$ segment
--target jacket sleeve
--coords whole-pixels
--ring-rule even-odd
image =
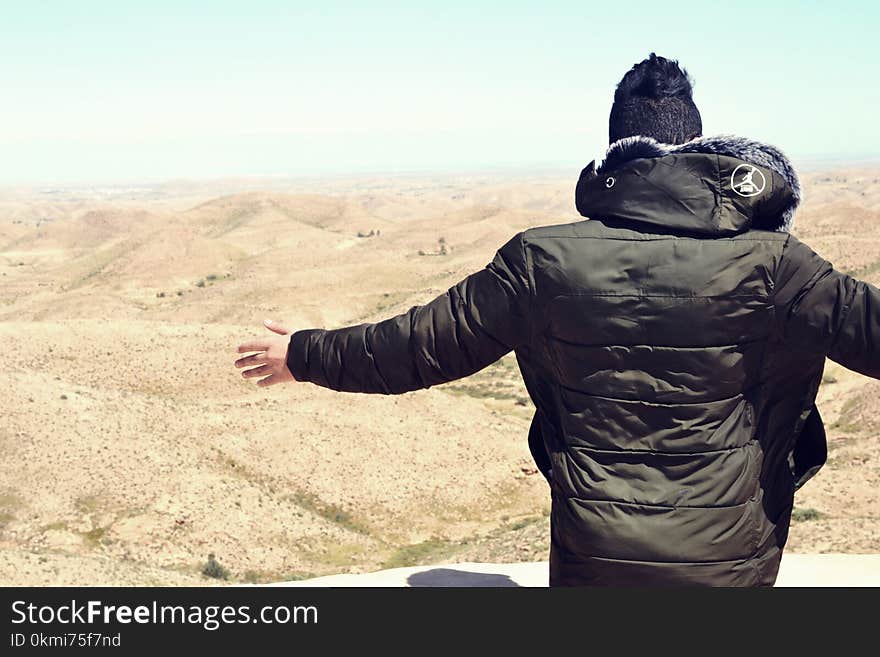
[[[366,323],[333,330],[309,329],[293,332],[289,343],[287,365],[296,380],[309,382],[340,391],[370,393],[395,394],[428,387],[467,376],[485,367],[530,339],[532,286],[527,265],[523,236],[520,232],[498,250],[493,259],[485,268],[468,276],[425,305],[411,307],[409,311],[377,323]]]
[[[790,235],[784,246],[778,269],[774,296],[778,327],[785,341],[804,350],[821,353],[847,368],[874,378],[880,378],[880,293],[877,287],[838,271],[829,263],[800,241]]]

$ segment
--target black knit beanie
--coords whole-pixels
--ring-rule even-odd
[[[664,58],[651,53],[649,57],[635,65],[624,76],[617,86],[609,120],[609,142],[612,143],[622,138],[637,135],[651,137],[661,142],[672,144],[680,144],[702,135],[702,123],[700,114],[692,98],[693,82],[684,69],[680,67],[677,61]]]

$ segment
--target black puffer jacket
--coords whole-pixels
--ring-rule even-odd
[[[824,461],[824,433],[814,403],[826,356],[853,370],[880,378],[880,290],[841,273],[788,233],[800,195],[797,176],[778,150],[743,138],[703,137],[675,147],[636,137],[612,144],[601,166],[584,169],[577,190],[577,207],[590,220],[525,230],[501,247],[492,262],[431,302],[385,321],[333,330],[308,329],[292,334],[287,364],[296,379],[344,391],[396,394],[471,375],[513,349],[537,412],[536,423],[552,468],[551,585],[772,585],[788,530],[794,491]]]

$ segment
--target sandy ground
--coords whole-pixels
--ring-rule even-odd
[[[235,344],[262,333],[262,318],[282,319],[292,329],[376,321],[429,300],[486,263],[513,232],[530,226],[575,220],[570,179],[544,176],[513,181],[484,176],[428,180],[412,178],[252,190],[224,196],[203,188],[175,187],[110,197],[81,190],[47,196],[30,192],[0,198],[0,335],[9,358],[0,376],[4,404],[0,434],[0,584],[202,584],[208,555],[213,553],[231,582],[269,582],[442,562],[539,562],[547,557],[549,497],[546,484],[531,466],[525,437],[532,410],[510,355],[469,379],[402,396],[342,395],[307,385],[261,390],[242,380],[232,366]],[[828,466],[798,494],[798,518],[788,544],[792,552],[880,553],[880,464],[876,440],[880,411],[878,384],[829,363],[819,399],[832,447]],[[854,169],[805,175],[807,202],[798,218],[797,234],[843,270],[880,283],[880,238],[877,234],[880,171]]]

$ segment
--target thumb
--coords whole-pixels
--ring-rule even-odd
[[[265,319],[263,323],[270,330],[278,334],[282,335],[286,335],[290,333],[290,331],[279,323],[269,319]]]

